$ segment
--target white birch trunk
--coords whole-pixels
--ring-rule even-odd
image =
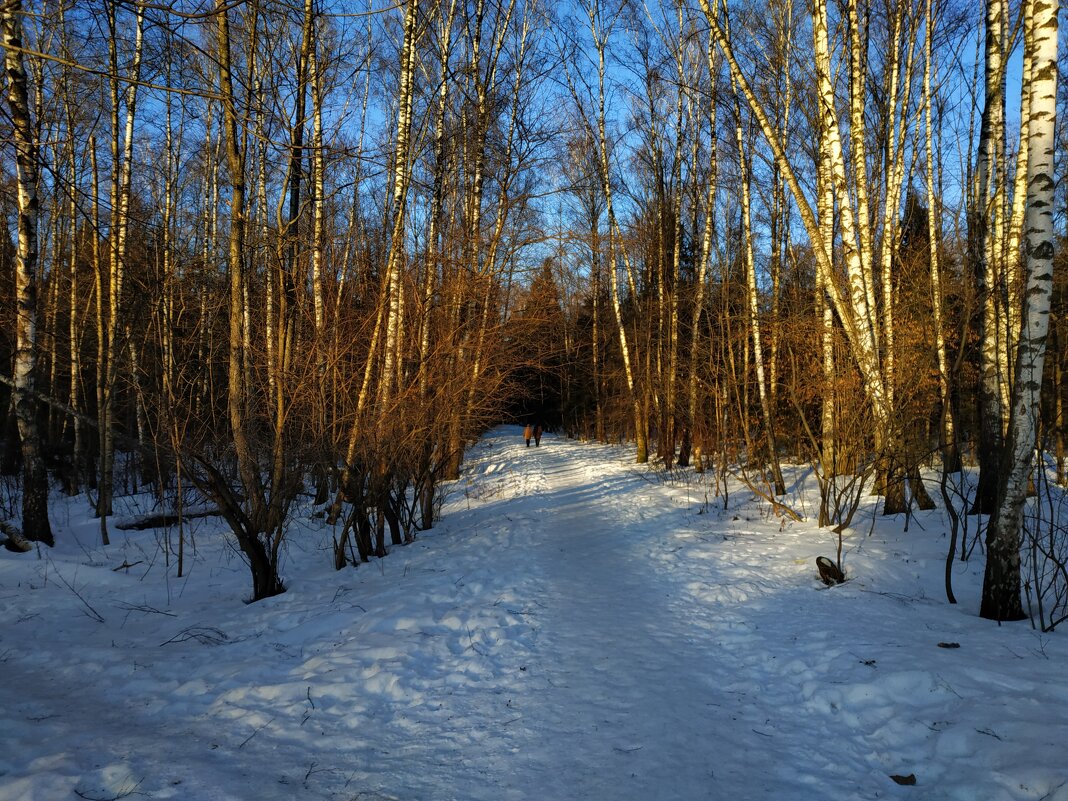
[[[976,211],[980,220],[981,244],[979,274],[979,298],[982,305],[980,329],[979,430],[978,454],[980,475],[973,512],[992,513],[996,503],[1001,450],[1005,434],[1005,421],[1008,407],[1005,403],[1007,372],[1003,364],[1004,350],[999,335],[999,278],[1001,274],[1004,178],[1003,172],[1005,107],[1004,102],[1003,33],[1005,10],[1003,0],[988,0],[986,17],[985,70],[985,106],[983,111],[976,176],[977,186]]]
[[[925,58],[923,95],[925,130],[925,186],[927,197],[928,214],[927,219],[933,321],[940,401],[942,408],[941,436],[945,469],[954,472],[960,469],[949,381],[949,372],[943,320],[941,274],[939,251],[941,208],[940,200],[935,191],[934,174],[935,170],[933,112],[934,99],[932,85],[935,75],[933,48],[935,18],[933,0],[926,0]]]
[[[16,255],[16,334],[14,368],[14,402],[23,458],[22,525],[25,539],[53,545],[54,539],[47,513],[48,481],[40,449],[40,440],[36,419],[37,295],[39,203],[37,189],[39,170],[39,150],[31,117],[28,83],[22,59],[22,10],[20,0],[13,0],[0,9],[0,36],[3,42],[9,106],[16,156],[18,241]]]
[[[404,254],[404,231],[406,219],[406,203],[409,180],[411,126],[415,33],[419,0],[408,0],[405,8],[403,45],[402,49],[394,171],[392,179],[392,231],[386,269],[389,304],[385,327],[385,342],[383,368],[379,396],[384,412],[392,396],[396,374],[396,357],[401,330],[401,303],[400,294],[402,290],[401,271]]]
[[[698,399],[698,385],[697,374],[700,337],[700,323],[703,311],[706,277],[712,249],[712,238],[715,215],[715,199],[718,176],[718,155],[716,125],[716,110],[718,99],[717,85],[718,69],[714,39],[710,32],[706,53],[706,58],[712,95],[708,104],[709,156],[709,170],[706,190],[705,213],[691,321],[691,337],[688,381],[687,428],[692,441],[697,439],[696,423]],[[702,471],[700,445],[699,441],[694,446],[696,470]],[[694,175],[696,171],[697,137],[695,135],[694,152]]]
[[[1031,50],[1030,117],[1028,124],[1027,206],[1025,216],[1026,300],[1019,343],[1005,463],[998,492],[998,504],[987,531],[987,559],[980,616],[998,621],[1024,618],[1021,600],[1020,554],[1024,506],[1033,462],[1041,403],[1042,378],[1053,284],[1054,229],[1053,208],[1057,73],[1058,5],[1050,0],[1027,0],[1024,13],[1031,18],[1030,33],[1024,46]]]
[[[111,34],[109,44],[113,73],[111,87],[112,152],[110,254],[105,353],[103,363],[97,367],[104,372],[103,406],[99,411],[100,419],[101,471],[97,514],[101,517],[102,538],[106,540],[106,516],[111,514],[114,473],[114,396],[118,373],[120,350],[118,340],[127,255],[126,251],[132,170],[133,132],[136,115],[136,104],[143,45],[144,8],[138,4],[136,12],[136,29],[131,74],[123,96],[126,112],[123,128],[119,129],[119,79],[115,35],[115,5],[109,11]]]
[[[785,493],[785,484],[779,467],[774,434],[774,422],[769,398],[764,360],[759,305],[759,294],[754,253],[751,210],[751,165],[746,156],[746,144],[743,137],[741,107],[736,95],[735,100],[735,136],[739,157],[742,233],[742,245],[745,268],[748,321],[752,344],[758,395],[764,426],[771,475],[775,494],[780,495]]]
[[[609,290],[623,362],[625,378],[632,408],[637,448],[637,463],[648,462],[648,436],[645,428],[640,399],[636,389],[631,360],[630,347],[622,314],[619,296],[616,253],[624,247],[615,219],[606,126],[605,91],[605,53],[607,32],[598,28],[600,13],[597,3],[590,10],[590,28],[598,56],[598,134],[600,178],[603,188],[609,227],[609,257],[607,266],[610,284]],[[627,269],[628,279],[632,280],[633,275],[628,262]],[[623,256],[626,261],[625,250]]]

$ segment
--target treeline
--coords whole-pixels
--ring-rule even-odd
[[[191,485],[217,502],[252,568],[254,599],[282,591],[277,562],[291,505],[306,491],[338,525],[335,564],[373,557],[434,523],[438,482],[457,477],[465,445],[490,422],[537,417],[580,437],[635,440],[639,459],[704,469],[739,464],[774,504],[786,490],[780,463],[787,458],[813,463],[824,491],[820,525],[842,525],[869,474],[889,514],[932,502],[919,474],[925,464],[956,472],[965,457],[981,467],[975,510],[990,515],[985,616],[1020,618],[1020,524],[1035,444],[1052,449],[1063,481],[1063,310],[1064,130],[1057,131],[1057,8],[1032,0],[912,4],[860,0],[768,3],[491,0],[413,0],[386,7],[325,0],[158,4],[104,0],[98,6],[6,3],[2,17],[8,84],[4,207],[10,222],[1,241],[6,361],[11,364],[2,468],[23,474],[22,532],[48,543],[47,472],[69,492],[90,491],[105,539],[117,485],[146,488],[172,503]]]

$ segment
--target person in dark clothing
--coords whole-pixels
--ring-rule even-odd
[[[536,447],[540,447],[540,442],[542,437],[543,429],[542,425],[539,423],[535,425],[533,433]],[[529,445],[529,439],[528,441],[528,447]]]

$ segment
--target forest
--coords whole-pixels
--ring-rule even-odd
[[[986,559],[981,617],[999,621],[1024,619],[1024,589],[1055,600],[1041,615],[1044,626],[1068,617],[1068,533],[1028,497],[1065,483],[1066,224],[1065,48],[1059,48],[1058,4],[1049,0],[765,0],[399,0],[226,0],[0,2],[5,68],[0,252],[3,523],[9,549],[53,545],[48,494],[86,495],[106,545],[116,495],[147,491],[175,519],[207,502],[223,516],[249,568],[252,601],[285,591],[278,565],[295,502],[306,494],[337,531],[330,557],[337,568],[380,557],[436,524],[443,484],[459,478],[466,447],[496,423],[537,421],[575,440],[636,443],[637,462],[700,473],[717,492],[729,471],[787,520],[783,464],[808,465],[819,481],[818,525],[842,531],[868,492],[906,525],[912,510],[944,506],[951,524],[946,581],[967,516],[981,515]],[[172,546],[178,577],[185,568],[182,530]],[[978,470],[974,492],[960,476]]]

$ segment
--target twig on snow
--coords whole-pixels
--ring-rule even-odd
[[[241,749],[252,739],[261,731],[271,724],[275,719],[273,716],[271,719],[261,726],[253,731],[238,747],[239,751]]]
[[[168,644],[184,642],[193,639],[202,644],[207,645],[217,645],[228,640],[228,636],[220,630],[212,627],[208,627],[192,626],[184,629],[170,639],[160,644],[160,647]]]
[[[128,612],[139,611],[148,614],[158,614],[173,617],[178,617],[175,613],[157,609],[146,604],[132,604],[124,602],[115,604],[116,607]]]
[[[53,570],[62,583],[75,595],[85,608],[88,616],[100,623],[104,623],[106,621],[95,608],[90,604],[86,600],[62,575],[56,567],[55,563],[49,558],[49,562]]]

